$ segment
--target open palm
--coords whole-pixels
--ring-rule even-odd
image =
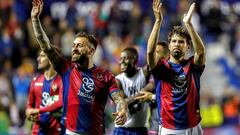
[[[42,11],[43,7],[43,1],[41,0],[33,0],[32,5],[33,6],[32,9],[31,14],[31,18],[38,18]]]
[[[162,21],[163,18],[161,9],[162,7],[162,2],[161,4],[160,0],[154,0],[153,3],[153,8],[152,6],[153,10],[156,20],[158,20]]]
[[[191,21],[192,15],[195,9],[195,3],[191,4],[191,5],[187,13],[188,14],[184,14],[183,22],[186,23],[190,23]]]

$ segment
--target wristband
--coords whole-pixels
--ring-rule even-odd
[[[152,94],[151,100],[154,101],[156,100],[156,95],[154,94]]]

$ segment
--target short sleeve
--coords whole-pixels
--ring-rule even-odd
[[[157,64],[152,70],[151,68],[151,72],[154,78],[161,78],[163,74],[164,67],[164,63],[165,59],[160,59]]]
[[[200,74],[201,76],[205,68],[205,65],[201,66],[195,64],[194,61],[194,56],[193,56],[189,58],[190,64],[191,62],[191,67],[193,71]]]
[[[119,89],[117,85],[117,81],[115,77],[114,78],[113,74],[109,73],[109,77],[108,88],[109,93],[112,93],[116,91],[119,91]]]

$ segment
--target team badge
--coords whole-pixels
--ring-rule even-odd
[[[52,84],[52,90],[55,91],[57,90],[57,85],[56,84]]]
[[[103,80],[103,75],[99,73],[98,73],[94,75],[96,76],[95,77],[99,80]]]

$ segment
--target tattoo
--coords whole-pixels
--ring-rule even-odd
[[[60,62],[62,57],[61,58],[61,54],[60,54],[54,49],[55,48],[51,46],[49,39],[46,34],[42,28],[41,24],[39,19],[32,19],[32,21],[34,33],[40,46],[40,47],[47,55],[54,67],[56,69],[55,67],[60,66],[59,63]]]
[[[117,92],[113,92],[111,95],[112,98],[115,103],[116,105],[117,103],[117,111],[125,110],[126,112],[127,108],[127,104],[125,100],[124,99],[124,95],[123,91],[119,91]]]
[[[46,34],[43,30],[39,19],[35,19],[37,20],[32,20],[33,27],[34,33],[36,37],[38,42],[39,42],[41,49],[45,51],[46,50],[50,50],[51,48],[49,39]]]

